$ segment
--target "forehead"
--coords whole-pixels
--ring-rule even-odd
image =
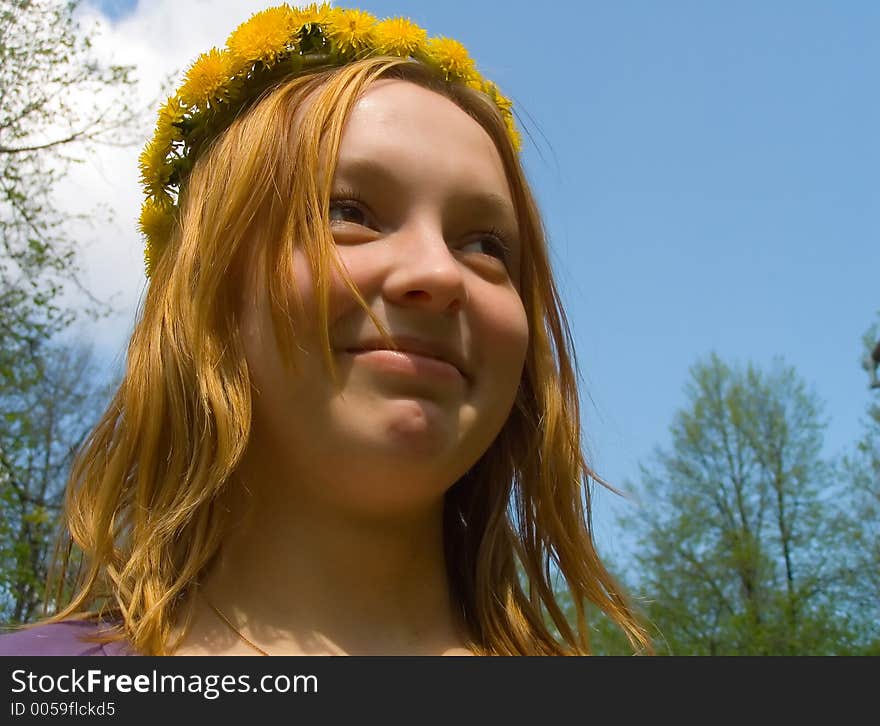
[[[355,104],[348,119],[340,142],[338,171],[365,161],[379,161],[407,176],[415,183],[430,180],[434,186],[489,192],[510,199],[507,177],[499,154],[491,138],[484,128],[453,101],[440,94],[411,82],[397,79],[380,79],[372,84]]]

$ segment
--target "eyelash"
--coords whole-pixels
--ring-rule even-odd
[[[508,264],[509,260],[511,247],[505,235],[498,229],[493,227],[492,227],[486,232],[480,234],[484,235],[479,239],[485,239],[490,238],[494,240],[500,249],[502,261]]]
[[[365,204],[361,197],[356,191],[347,189],[340,189],[330,200],[329,205],[332,210],[334,205],[347,204],[351,206],[359,208],[366,216]]]
[[[366,205],[363,199],[359,193],[353,189],[347,188],[343,188],[338,190],[330,200],[330,207],[332,208],[334,204],[348,204],[357,208],[367,217],[371,216],[366,212]],[[500,259],[506,265],[510,263],[511,246],[509,241],[504,233],[498,228],[493,226],[486,231],[480,233],[482,236],[477,239],[493,239],[500,251]],[[480,253],[489,256],[496,256],[486,253]]]

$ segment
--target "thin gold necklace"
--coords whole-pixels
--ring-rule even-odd
[[[255,644],[241,633],[223,613],[206,598],[204,598],[207,603],[218,616],[238,637],[262,656],[269,656],[270,654]]]

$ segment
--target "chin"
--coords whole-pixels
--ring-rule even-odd
[[[343,405],[330,414],[339,421],[339,429],[344,437],[362,441],[367,447],[386,452],[392,459],[409,454],[425,455],[449,453],[461,444],[461,431],[459,407],[446,405],[433,398],[404,395],[372,395],[363,397],[347,396]]]

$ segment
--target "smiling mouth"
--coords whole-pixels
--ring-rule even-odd
[[[442,358],[426,354],[403,350],[396,350],[384,348],[354,348],[345,350],[345,354],[376,369],[393,373],[417,377],[429,377],[460,381],[466,378],[460,369],[452,363]]]

